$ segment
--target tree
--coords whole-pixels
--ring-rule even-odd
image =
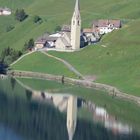
[[[15,13],[15,16],[16,20],[20,21],[21,22],[25,19],[27,18],[27,14],[25,13],[24,9],[17,9]]]
[[[24,51],[29,50],[27,49],[31,50],[34,46],[34,39],[31,38],[28,42],[25,42],[24,47]]]
[[[60,26],[56,26],[55,31],[56,32],[57,32],[61,31],[61,27]]]
[[[28,43],[28,49],[32,49],[34,46],[34,39],[30,39]]]
[[[34,23],[38,23],[39,21],[39,23],[43,20],[37,15],[35,16],[34,17],[34,21],[33,19]]]
[[[9,64],[19,58],[22,54],[22,52],[20,51],[15,50],[9,47],[5,48],[1,53],[1,62],[8,64]]]
[[[9,32],[15,28],[13,25],[10,25],[6,27],[6,32]]]

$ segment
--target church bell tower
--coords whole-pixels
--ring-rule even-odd
[[[79,50],[80,48],[80,42],[81,28],[81,20],[80,11],[79,4],[79,0],[76,0],[75,8],[74,11],[73,16],[71,22],[71,45],[73,50]]]

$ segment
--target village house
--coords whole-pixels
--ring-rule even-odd
[[[35,42],[35,49],[41,49],[45,47],[52,47],[57,50],[68,51],[66,50],[70,51],[69,50],[75,51],[80,49],[80,45],[81,29],[81,19],[80,15],[79,0],[76,0],[75,8],[73,14],[71,21],[71,25],[63,25],[61,31],[58,33],[51,35],[43,35],[43,36],[38,38]]]
[[[102,20],[97,20],[93,21],[92,27],[94,31],[95,29],[97,31],[101,34],[105,34],[113,31],[113,30],[121,28],[121,21],[119,20],[110,20],[106,19],[108,20],[104,20],[100,19]]]
[[[84,28],[82,32],[84,37],[85,37],[86,41],[86,43],[87,41],[89,45],[93,43],[95,43],[99,41],[100,37],[99,33],[95,31],[91,28]]]
[[[61,51],[76,51],[83,47],[84,47],[91,44],[99,42],[99,39],[100,41],[102,35],[106,34],[116,29],[122,28],[121,27],[121,21],[119,20],[110,20],[106,19],[102,20],[97,20],[93,21],[92,26],[91,28],[84,28],[82,31],[81,26],[81,20],[79,4],[79,0],[76,0],[75,8],[73,14],[71,21],[71,25],[63,25],[60,32],[58,32],[54,34],[48,35],[50,34],[45,34],[37,39],[35,42],[35,49],[50,48],[54,50]]]
[[[0,8],[0,15],[5,15],[6,16],[11,15],[11,10],[8,8]]]
[[[51,36],[47,33],[37,39],[35,42],[35,49],[38,50],[36,49],[41,49],[45,47],[50,48],[54,47],[55,45],[55,43],[58,38],[57,36]]]

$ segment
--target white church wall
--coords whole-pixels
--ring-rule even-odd
[[[65,50],[65,46],[61,39],[62,38],[58,38],[55,43],[55,47],[56,49]]]

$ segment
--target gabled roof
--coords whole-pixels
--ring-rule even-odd
[[[69,25],[63,25],[61,29],[62,33],[63,31],[67,32],[70,32],[71,30],[71,26]]]
[[[121,21],[119,20],[113,20],[103,19],[99,19],[101,20],[97,20],[93,21],[93,25],[96,27],[106,27],[110,24],[117,28],[120,28],[121,26]]]
[[[93,29],[91,28],[84,28],[83,31],[83,33],[93,33]]]
[[[44,44],[48,41],[56,41],[58,37],[52,37],[48,35],[50,34],[47,33],[37,39],[35,42],[37,44]]]
[[[59,38],[66,47],[70,47],[72,45],[63,37],[61,37]]]

